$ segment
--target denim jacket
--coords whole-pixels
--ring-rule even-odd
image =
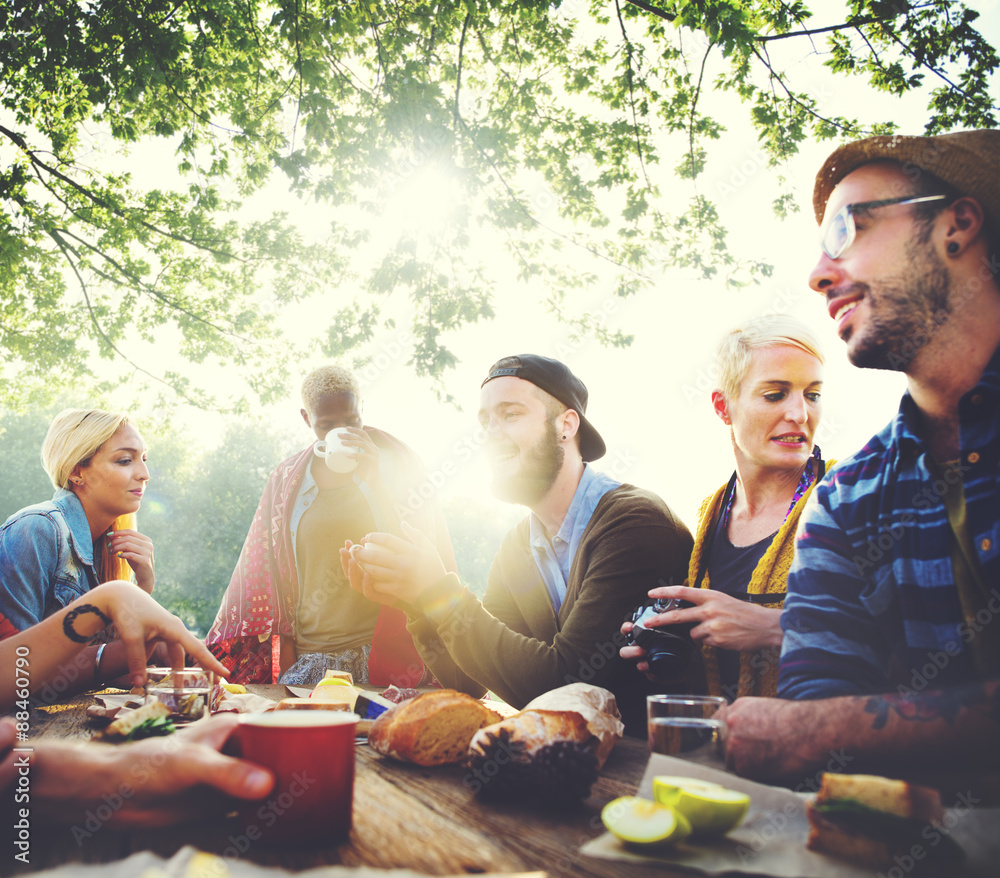
[[[89,524],[82,506],[73,492],[59,488],[51,500],[19,510],[0,527],[0,613],[18,632],[27,629],[87,592],[99,583],[93,556],[93,545]]]

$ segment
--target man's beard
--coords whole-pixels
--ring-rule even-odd
[[[947,267],[926,243],[918,247],[911,243],[906,249],[906,271],[894,278],[877,283],[874,287],[866,284],[856,284],[855,288],[861,290],[868,301],[868,322],[856,346],[848,349],[848,357],[853,365],[863,368],[897,371],[907,373],[914,358],[932,339],[937,330],[948,320],[952,308],[949,295],[951,279]],[[849,342],[852,335],[844,339]]]
[[[552,420],[546,422],[545,434],[530,448],[522,452],[522,462],[516,473],[508,477],[494,475],[492,486],[495,496],[504,501],[531,507],[543,498],[554,483],[562,467],[565,455],[565,451],[559,440],[554,424]]]

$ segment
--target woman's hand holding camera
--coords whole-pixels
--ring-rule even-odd
[[[678,599],[695,605],[689,608],[667,611],[646,622],[648,628],[662,627],[687,623],[695,623],[689,635],[696,642],[720,648],[738,651],[759,649],[767,647],[780,647],[782,638],[780,622],[781,610],[762,607],[710,589],[697,589],[684,586],[668,586],[651,589],[648,596],[661,600]]]

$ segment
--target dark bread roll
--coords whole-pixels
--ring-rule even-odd
[[[567,712],[528,710],[478,731],[469,747],[468,766],[480,784],[480,791],[487,796],[505,797],[530,795],[548,801],[586,799],[598,775],[597,738],[589,731],[587,724],[579,714]]]
[[[569,801],[587,797],[601,767],[623,730],[614,697],[609,691],[586,684],[570,684],[535,698],[522,712],[478,731],[469,747],[468,764],[482,794],[489,796],[529,796],[551,801]]]

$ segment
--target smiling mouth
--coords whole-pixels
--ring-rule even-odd
[[[861,300],[853,300],[842,305],[836,312],[833,317],[834,320],[838,322],[845,316],[856,308]]]
[[[786,434],[774,437],[771,440],[782,444],[795,445],[801,445],[806,443],[806,437],[802,434]]]
[[[500,465],[512,460],[518,456],[518,452],[517,448],[510,448],[503,450],[498,449],[492,452],[489,458],[492,465]]]

